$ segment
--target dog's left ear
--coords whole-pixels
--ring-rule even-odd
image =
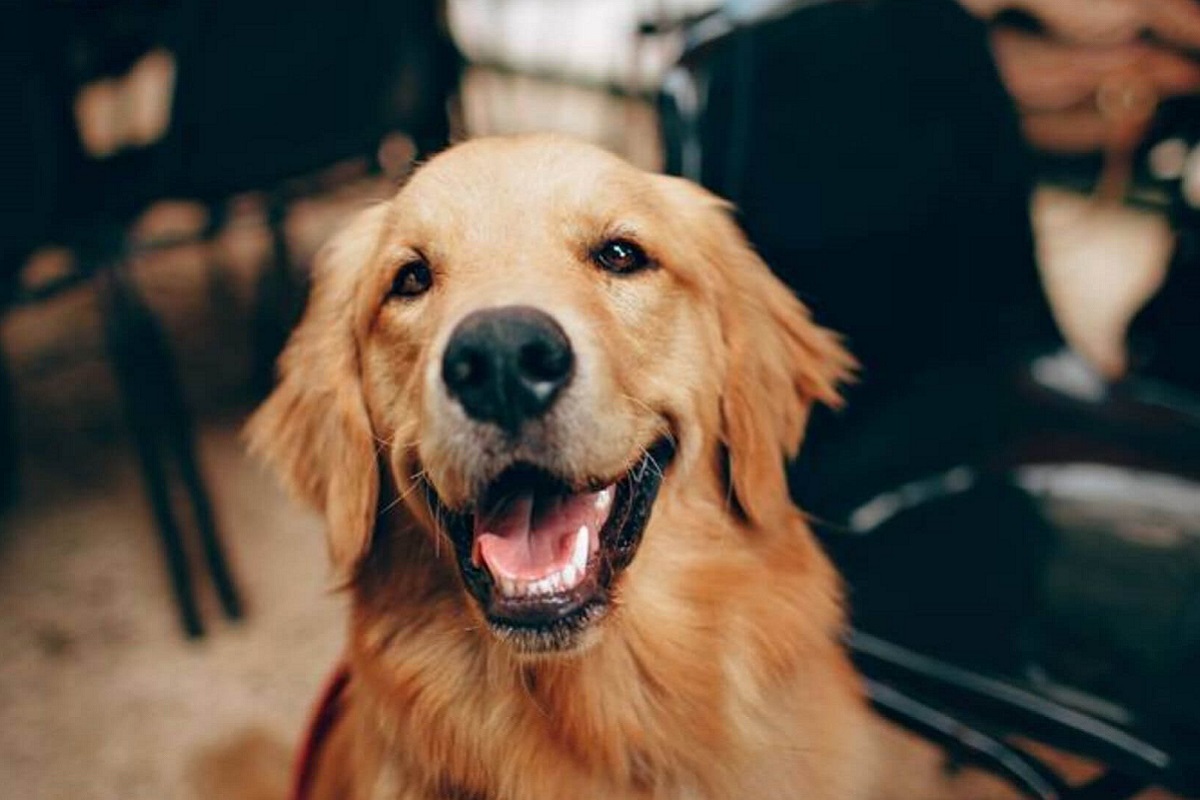
[[[358,352],[354,333],[356,276],[372,256],[377,245],[385,208],[381,205],[362,212],[318,254],[308,307],[279,360],[279,384],[250,420],[244,432],[252,452],[273,467],[293,496],[323,513],[327,522],[329,548],[335,572],[341,581],[349,580],[368,549],[374,526],[379,492],[379,477],[376,447],[362,392]]]
[[[672,192],[685,194],[692,209],[693,239],[699,242],[713,278],[712,290],[724,345],[724,382],[721,400],[721,435],[729,456],[728,472],[733,495],[748,520],[757,527],[770,527],[779,522],[778,513],[791,507],[784,461],[797,455],[812,404],[819,402],[836,408],[842,404],[839,385],[852,379],[858,364],[842,345],[839,335],[814,323],[809,311],[755,252],[733,218],[731,204],[689,182],[671,178]]]

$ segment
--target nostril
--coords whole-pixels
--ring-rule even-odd
[[[450,386],[457,389],[463,389],[481,385],[488,380],[488,361],[485,355],[480,351],[467,348],[463,348],[445,360],[443,372],[443,380]]]
[[[544,340],[539,340],[527,343],[521,347],[518,356],[518,369],[523,376],[534,381],[549,382],[559,381],[569,373],[571,366],[571,354],[569,349]]]

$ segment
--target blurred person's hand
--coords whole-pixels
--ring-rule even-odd
[[[1038,30],[998,23],[992,31],[992,45],[1000,74],[1021,113],[1024,133],[1034,147],[1048,151],[1067,153],[1090,152],[1121,145],[1113,140],[1136,132],[1138,122],[1146,121],[1159,99],[1200,91],[1200,2],[1196,0],[958,0],[969,12],[985,20],[995,20],[1005,12],[1018,12],[1035,21]]]

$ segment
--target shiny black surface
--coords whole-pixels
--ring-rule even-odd
[[[1011,420],[988,447],[914,453],[911,463],[940,464],[894,482],[888,467],[862,470],[886,479],[845,490],[825,510],[822,538],[847,578],[854,627],[851,646],[867,675],[997,737],[1017,733],[1099,760],[1119,774],[1186,792],[1200,791],[1200,570],[1200,422],[1192,397],[1169,387],[1132,380],[1120,387],[1091,382],[1066,355],[1049,353],[1026,363],[1003,398]],[[920,434],[938,421],[915,413],[886,440],[919,447]],[[961,397],[966,373],[955,373],[953,397]],[[929,437],[927,444],[952,442],[954,437]],[[869,429],[875,438],[886,433],[887,425]],[[995,389],[990,376],[975,379]]]
[[[529,306],[506,306],[475,311],[462,320],[451,335],[443,357],[442,376],[447,389],[472,419],[493,424],[515,436],[524,423],[544,415],[574,374],[574,353],[570,342],[560,325],[546,313]]]

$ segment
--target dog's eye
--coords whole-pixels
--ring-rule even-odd
[[[431,287],[433,280],[432,272],[423,260],[415,260],[402,267],[394,278],[389,296],[393,297],[410,298],[421,295]]]
[[[626,274],[638,271],[649,265],[649,260],[645,252],[637,245],[627,240],[617,239],[605,243],[594,253],[594,259],[599,266],[607,271],[620,274]]]

